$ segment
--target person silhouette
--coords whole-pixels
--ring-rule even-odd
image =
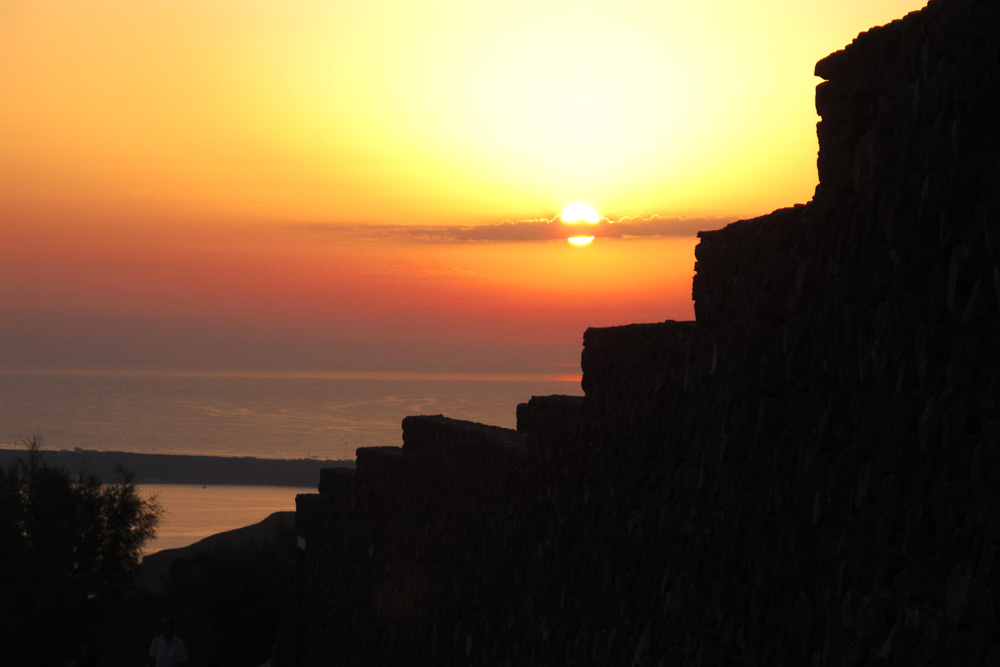
[[[174,621],[173,617],[165,616],[161,626],[163,634],[153,639],[149,652],[148,667],[178,667],[188,664],[188,657],[184,641],[174,635]]]

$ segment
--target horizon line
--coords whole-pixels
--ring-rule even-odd
[[[582,372],[574,373],[477,372],[473,371],[386,371],[364,370],[272,370],[250,369],[243,370],[219,369],[116,368],[112,367],[53,367],[49,368],[9,367],[0,369],[0,375],[11,375],[83,377],[161,377],[239,379],[282,379],[436,381],[530,382],[535,381],[578,383],[582,381]]]

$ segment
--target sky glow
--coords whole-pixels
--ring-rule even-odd
[[[813,64],[866,29],[923,7],[920,0],[778,0],[706,3],[647,0],[469,2],[465,0],[224,1],[0,0],[0,292],[0,367],[103,366],[330,368],[349,363],[418,359],[430,364],[473,364],[499,358],[529,365],[576,362],[585,327],[691,317],[692,226],[712,226],[810,200],[817,179]],[[551,239],[551,224],[568,202],[586,201],[611,221],[631,220],[631,237],[599,238],[583,252]]]

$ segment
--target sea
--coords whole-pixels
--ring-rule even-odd
[[[582,395],[579,370],[573,367],[552,367],[552,372],[496,371],[452,372],[390,371],[270,372],[227,372],[116,370],[0,370],[0,448],[18,447],[33,436],[41,436],[44,450],[80,449],[145,453],[353,460],[359,446],[402,446],[401,420],[406,416],[435,414],[510,428],[516,427],[516,406],[537,395]],[[316,492],[315,488],[208,485],[140,485],[140,494],[156,497],[165,513],[156,538],[145,552],[186,546],[212,534],[256,523],[275,511],[294,509],[295,494]]]

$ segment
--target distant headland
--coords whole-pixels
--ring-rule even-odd
[[[197,484],[314,487],[321,469],[331,467],[354,468],[354,461],[310,459],[267,459],[263,458],[168,454],[149,454],[129,452],[85,450],[77,448],[73,450],[42,450],[42,454],[47,462],[72,472],[82,470],[96,474],[104,483],[113,480],[115,467],[120,465],[132,473],[137,484]],[[6,465],[25,457],[25,449],[0,449],[0,465]]]

